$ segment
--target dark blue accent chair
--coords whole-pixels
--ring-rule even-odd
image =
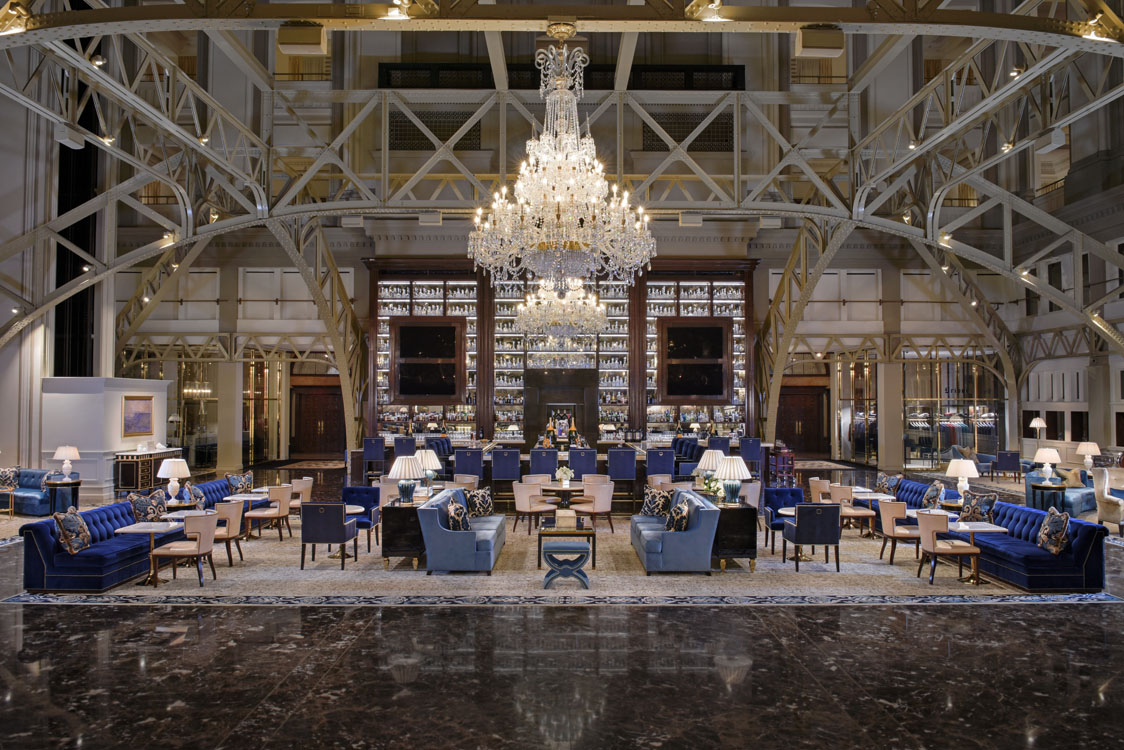
[[[368,552],[371,552],[371,537],[373,532],[377,544],[379,537],[378,526],[381,520],[380,499],[380,488],[367,486],[346,486],[342,489],[341,500],[346,505],[356,505],[365,508],[363,513],[348,517],[355,520],[357,530],[366,530]]]
[[[673,440],[673,449],[678,457],[683,457],[691,445],[698,446],[698,439],[694,437],[679,437],[674,439]]]
[[[834,547],[836,570],[839,571],[839,546],[841,534],[841,508],[839,504],[823,503],[799,503],[796,507],[796,515],[794,520],[785,519],[782,531],[782,557],[787,557],[787,543],[792,542],[796,547],[794,556],[795,570],[799,571],[801,547],[811,545],[824,545],[825,563],[828,562],[828,547]]]
[[[646,453],[646,471],[648,476],[660,474],[675,475],[675,455],[673,449],[663,448],[658,449],[648,449]]]
[[[685,443],[683,446],[683,453],[678,464],[678,468],[676,474],[676,481],[685,481],[691,478],[692,473],[700,461],[705,449],[701,446],[696,442]]]
[[[770,537],[771,552],[775,553],[775,541],[776,533],[783,530],[785,518],[776,513],[782,507],[791,507],[804,502],[803,489],[792,488],[764,487],[763,492],[763,504],[766,529]]]
[[[520,455],[519,449],[502,449],[496,448],[491,451],[492,463],[492,478],[493,482],[497,480],[514,481],[519,480],[521,476]]]
[[[1033,470],[1034,466],[1033,461],[1021,459],[1019,451],[997,451],[996,460],[992,466],[991,472],[1007,472],[1016,474],[1016,478]]]
[[[18,532],[24,537],[24,563],[23,578],[24,588],[30,592],[100,592],[147,573],[149,569],[149,536],[141,534],[115,534],[116,529],[135,523],[132,505],[127,502],[120,502],[79,512],[90,529],[91,546],[72,556],[59,542],[58,525],[52,517],[23,525]],[[156,535],[156,546],[185,538],[181,530]]]
[[[744,437],[739,440],[740,446],[740,454],[751,470],[758,475],[762,475],[762,470],[763,452],[760,438],[754,437],[748,438]]]
[[[558,449],[547,449],[537,448],[531,450],[529,474],[546,474],[553,478],[558,466]]]
[[[394,454],[395,458],[406,456],[413,456],[416,452],[416,439],[412,437],[394,437]]]
[[[364,476],[368,476],[372,472],[382,472],[385,468],[386,451],[385,438],[381,437],[364,437],[363,445]]]
[[[636,451],[631,448],[610,448],[607,453],[608,473],[612,481],[631,481],[636,479]]]
[[[483,479],[483,453],[482,449],[457,449],[454,454],[454,474],[470,474],[475,476],[482,481]]]
[[[707,449],[712,450],[720,450],[726,456],[730,455],[730,437],[712,437],[708,439]]]
[[[353,544],[353,553],[357,558],[358,550],[358,531],[355,519],[348,519],[345,514],[345,504],[341,502],[310,502],[301,506],[301,567],[303,571],[305,563],[306,545],[312,544],[312,561],[315,562],[316,544],[338,544],[342,547],[350,540]],[[340,559],[341,570],[345,569],[346,554],[341,554]]]
[[[574,479],[579,480],[586,474],[597,474],[597,454],[596,449],[588,448],[579,448],[577,449],[571,449],[568,454],[568,465],[574,472]]]

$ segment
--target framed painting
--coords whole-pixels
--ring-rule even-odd
[[[154,396],[133,396],[125,395],[123,399],[122,422],[122,431],[123,437],[129,437],[153,435]]]

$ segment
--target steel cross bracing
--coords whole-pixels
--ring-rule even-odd
[[[305,362],[324,362],[331,345],[326,335],[290,335],[239,333],[144,331],[133,336],[122,352],[122,369],[127,371],[136,365],[148,362],[172,361],[206,363],[243,362],[266,359],[278,359]]]

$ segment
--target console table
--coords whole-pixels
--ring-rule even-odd
[[[381,519],[382,533],[381,548],[385,566],[389,568],[391,557],[403,557],[412,558],[413,568],[417,570],[420,557],[424,556],[426,551],[417,511],[420,505],[402,505],[396,500],[381,507]]]
[[[139,452],[135,451],[115,453],[115,489],[119,492],[149,492],[167,482],[155,476],[162,461],[169,458],[180,458],[181,448],[169,448],[168,449]]]
[[[719,558],[721,570],[725,571],[727,559],[746,558],[750,559],[750,571],[755,570],[757,551],[757,509],[748,505],[731,505],[721,504],[719,507],[720,513],[712,547],[712,557]]]

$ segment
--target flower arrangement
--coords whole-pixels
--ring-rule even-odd
[[[572,469],[566,466],[560,466],[555,473],[555,479],[562,481],[568,481],[572,479],[574,475],[574,473]]]
[[[714,478],[704,479],[703,486],[703,491],[708,494],[713,495],[721,495],[725,492],[722,487],[722,482]]]

